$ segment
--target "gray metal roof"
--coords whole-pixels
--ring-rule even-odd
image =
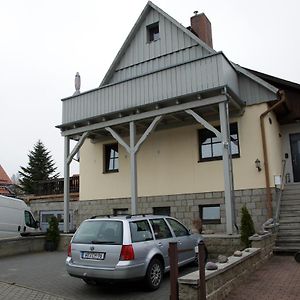
[[[249,105],[276,100],[278,89],[252,73],[229,61],[222,52],[217,52],[208,46],[196,36],[152,3],[148,2],[142,13],[128,36],[104,78],[99,88],[66,98],[62,100],[63,111],[62,118],[62,124],[58,126],[61,130],[74,134],[81,130],[70,130],[104,120],[118,118],[125,115],[133,114],[135,110],[148,111],[153,110],[157,106],[169,106],[171,101],[178,100],[188,102],[197,99],[203,99],[220,94],[225,87],[239,107],[241,103]],[[145,29],[148,24],[159,19],[162,33],[159,40],[152,43],[146,43],[145,36]]]

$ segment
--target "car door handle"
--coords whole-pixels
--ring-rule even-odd
[[[159,247],[163,247],[163,244],[160,242],[158,242]]]

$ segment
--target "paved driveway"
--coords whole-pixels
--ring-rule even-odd
[[[169,275],[167,274],[159,290],[150,293],[145,291],[143,285],[139,282],[119,283],[109,284],[98,286],[89,286],[79,279],[70,277],[65,271],[64,262],[67,255],[63,252],[43,252],[39,253],[22,255],[0,259],[0,282],[11,283],[49,293],[50,295],[42,297],[38,295],[34,298],[28,294],[28,298],[9,298],[11,299],[52,299],[51,296],[57,295],[69,299],[82,299],[86,300],[95,299],[116,299],[120,300],[139,299],[169,299]],[[194,271],[194,267],[184,267],[179,273],[183,274]],[[2,290],[9,291],[8,286],[2,283]],[[0,299],[6,299],[1,297],[1,290],[0,293]]]
[[[246,281],[231,292],[226,299],[231,300],[300,300],[300,264],[295,261],[293,256],[273,256],[267,263],[262,266],[255,272],[249,275]]]

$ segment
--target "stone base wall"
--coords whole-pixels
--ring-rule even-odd
[[[44,250],[45,236],[37,236],[33,237],[28,237],[10,238],[0,239],[0,258],[15,255],[33,252],[40,252]]]
[[[242,282],[248,278],[250,274],[262,265],[272,254],[269,250],[273,248],[276,235],[271,233],[261,236],[252,238],[252,243],[262,247],[258,248],[249,248],[248,251],[243,251],[241,257],[230,256],[227,263],[217,263],[218,269],[211,271],[206,270],[205,272],[206,290],[207,300],[220,300],[225,299],[232,289],[236,287]],[[179,299],[190,300],[198,298],[199,270],[178,278],[179,286]]]
[[[144,197],[138,197],[137,208],[138,213],[144,213],[153,214],[153,207],[170,207],[171,216],[181,220],[186,226],[191,227],[193,219],[199,217],[199,205],[219,204],[220,208],[221,224],[204,224],[204,230],[211,230],[222,233],[226,231],[225,222],[225,213],[224,192],[208,192],[204,193],[184,194]],[[121,198],[117,199],[108,199],[80,201],[70,201],[70,210],[72,210],[74,224],[78,227],[82,221],[95,215],[102,215],[113,214],[113,209],[126,209],[130,212],[131,207],[130,198]],[[264,189],[249,189],[245,190],[239,190],[235,191],[235,208],[237,225],[240,226],[241,206],[246,205],[253,219],[257,231],[260,231],[262,225],[267,219],[266,193]],[[39,211],[44,210],[63,210],[63,198],[61,201],[39,200],[30,201],[30,206],[36,218],[39,219]]]
[[[243,246],[240,239],[240,235],[236,235],[216,234],[209,234],[211,235],[204,234],[203,236],[206,247],[208,251],[209,257],[210,259],[214,259],[218,257],[218,255],[222,255],[229,256],[233,254],[235,250],[242,250]]]

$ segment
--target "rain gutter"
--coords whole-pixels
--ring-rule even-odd
[[[269,113],[286,101],[286,97],[284,92],[285,91],[281,90],[277,92],[280,98],[279,102],[278,102],[272,106],[260,115],[260,123],[262,139],[263,153],[265,172],[266,189],[267,197],[267,202],[268,218],[272,218],[273,215],[272,210],[272,196],[270,184],[269,162],[268,160],[267,147],[266,139],[265,126],[264,119],[268,113]]]

